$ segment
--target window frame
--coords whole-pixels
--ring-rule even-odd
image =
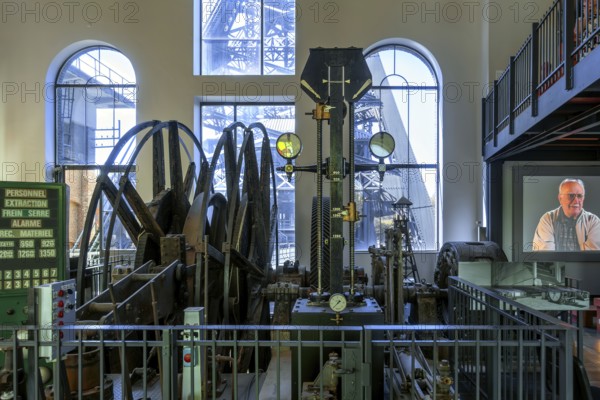
[[[403,90],[408,92],[408,96],[420,96],[421,91],[430,91],[435,92],[435,117],[437,122],[435,129],[436,140],[435,163],[412,163],[408,156],[406,162],[414,165],[418,171],[435,169],[435,203],[431,204],[435,207],[434,215],[435,229],[433,243],[429,246],[422,249],[415,248],[415,251],[429,252],[436,251],[440,248],[442,235],[441,219],[442,197],[442,181],[441,177],[442,153],[442,123],[441,100],[442,86],[439,69],[431,57],[417,45],[413,45],[402,40],[394,41],[386,40],[369,48],[364,52],[366,60],[381,51],[403,51],[411,54],[420,60],[427,67],[437,85],[414,85],[406,79],[398,69],[396,54],[393,59],[393,72],[384,76],[380,82],[374,82],[370,90],[377,93],[381,102],[382,91],[390,91]],[[414,137],[411,142],[411,132],[415,131],[415,127],[411,127],[410,114],[410,99],[407,103],[406,139],[408,143],[414,142]],[[392,76],[399,77],[409,84],[402,86],[390,84],[386,86],[385,82]],[[380,232],[375,231],[376,238],[380,236]],[[365,252],[366,249],[359,248],[358,252]],[[357,197],[361,194],[357,188]],[[397,102],[395,105],[400,113]],[[385,163],[390,163],[389,158]]]
[[[99,87],[131,89],[136,91],[137,97],[137,78],[135,83],[127,84],[69,84],[59,83],[59,79],[64,70],[75,60],[82,55],[94,50],[110,50],[121,54],[129,60],[125,54],[118,49],[107,45],[94,45],[84,47],[71,53],[59,67],[54,82],[54,125],[53,127],[54,133],[53,137],[54,141],[54,161],[57,174],[61,172],[60,170],[73,169],[89,170],[100,169],[101,165],[97,164],[91,164],[69,163],[59,162],[59,147],[64,144],[59,142],[59,127],[62,117],[59,113],[59,90],[66,88],[82,88],[84,91],[87,88],[97,88]],[[124,171],[124,167],[120,165],[108,167],[110,172],[119,172]],[[59,177],[55,176],[55,181],[62,182]],[[138,101],[134,99],[134,104]],[[64,173],[62,177],[64,180]]]
[[[265,61],[266,57],[265,42],[267,38],[265,35],[265,18],[268,18],[265,12],[265,2],[270,0],[255,0],[255,2],[260,2],[260,37],[256,40],[260,45],[260,55],[258,73],[249,73],[241,72],[240,74],[226,73],[203,72],[205,61],[203,57],[204,51],[204,41],[210,39],[205,39],[203,34],[205,18],[206,8],[203,0],[195,0],[194,13],[195,17],[194,22],[194,58],[195,62],[194,69],[194,74],[200,76],[266,76],[270,75],[283,76],[291,76],[295,75],[296,65],[296,0],[282,0],[283,7],[289,4],[294,6],[293,15],[293,45],[288,47],[292,51],[293,65],[287,73],[274,73],[265,72]],[[226,41],[231,41],[236,39],[227,37]],[[222,0],[212,0],[211,3],[216,3]],[[236,19],[241,17],[237,13]],[[284,8],[283,13],[288,11]],[[223,16],[220,20],[224,20]],[[283,16],[284,20],[287,17]]]
[[[294,111],[294,120],[296,119],[295,102],[282,100],[280,101],[260,101],[254,102],[232,101],[198,101],[198,113],[199,139],[204,149],[204,133],[203,129],[204,115],[204,107],[233,107],[233,122],[237,122],[238,114],[238,107],[269,106],[278,106],[291,107]],[[297,244],[295,238],[295,217],[296,213],[295,206],[295,184],[289,183],[284,172],[275,170],[275,174],[277,175],[276,180],[281,179],[281,183],[277,188],[278,213],[282,211],[279,207],[284,196],[279,193],[280,186],[286,185],[291,187],[283,190],[292,192],[292,196],[294,200],[292,209],[294,214],[293,222],[287,231],[294,231],[293,240],[289,241],[294,245],[294,258],[283,258],[280,253],[280,247],[274,250],[273,259],[278,261],[280,264],[289,259],[293,262],[298,257],[297,248]],[[286,161],[277,155],[275,148],[275,140],[270,140],[270,146],[273,157],[274,167],[277,168],[277,160],[280,160],[282,166]],[[277,218],[277,231],[279,247],[282,245],[281,237],[282,233],[282,225],[285,225],[286,220]],[[249,123],[255,121],[240,121]]]
[[[97,175],[104,166],[94,161],[86,163],[65,163],[64,155],[61,159],[58,151],[64,144],[64,135],[59,140],[59,128],[63,120],[61,105],[58,99],[62,96],[61,91],[67,88],[79,89],[85,91],[90,88],[109,88],[113,90],[133,90],[135,94],[132,103],[136,105],[135,110],[137,110],[137,80],[126,84],[112,83],[105,84],[95,83],[90,85],[87,81],[84,85],[80,83],[68,84],[61,81],[61,76],[70,66],[74,61],[90,52],[105,50],[122,54],[129,62],[135,75],[135,70],[128,56],[118,49],[112,46],[101,44],[86,46],[74,50],[68,54],[58,68],[54,77],[53,88],[54,99],[53,110],[54,121],[53,125],[54,161],[53,178],[54,182],[72,184],[77,184],[77,180],[87,180],[89,184],[95,185]],[[121,173],[126,171],[128,165],[118,164],[105,167],[109,173]],[[82,177],[76,178],[71,182],[68,178],[69,170],[76,174],[81,173]],[[129,129],[120,130],[119,138],[112,137],[112,140],[118,141]],[[68,251],[75,251],[78,246],[78,239],[74,239],[73,248]],[[105,211],[101,202],[98,211],[102,216]],[[89,128],[87,118],[84,118],[86,132]],[[85,174],[94,174],[93,181],[89,176],[85,178]],[[86,211],[90,204],[81,204]],[[82,231],[72,233],[78,238]],[[130,171],[135,174],[136,169],[135,164]],[[85,160],[89,162],[88,155],[86,150]],[[85,221],[77,221],[77,226]],[[72,102],[76,101],[74,96]],[[69,237],[69,247],[71,242]],[[111,108],[115,110],[116,106]],[[137,122],[137,117],[134,126]]]

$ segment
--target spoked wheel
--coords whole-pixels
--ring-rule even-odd
[[[202,257],[198,263],[201,267],[196,270],[196,287],[200,287],[203,293],[211,293],[210,286],[215,285],[215,279],[220,280],[222,315],[213,315],[217,312],[212,306],[213,316],[208,316],[209,322],[222,317],[220,323],[242,325],[270,325],[269,306],[262,293],[268,282],[275,240],[276,226],[276,214],[275,175],[268,134],[262,124],[254,124],[247,127],[240,123],[235,123],[225,129],[223,135],[218,142],[208,170],[208,179],[204,184],[208,185],[222,156],[227,180],[227,223],[225,244],[223,246],[223,271],[215,271],[210,262],[207,269],[204,264],[203,259],[217,261],[215,257]],[[266,369],[270,358],[270,350],[262,347],[256,355],[253,347],[241,347],[235,361],[238,372],[257,369]],[[237,333],[237,339],[268,339],[268,331],[258,331],[243,330]],[[239,151],[235,149],[236,129],[244,129]],[[255,148],[255,130],[262,132],[262,145],[260,149]],[[232,349],[225,347],[218,350],[222,355],[233,356]],[[231,336],[232,331],[222,331],[221,337]],[[205,190],[203,203],[208,204],[208,195]],[[200,292],[197,292],[197,301],[201,303]],[[206,231],[207,228],[202,226],[199,231]],[[199,244],[197,248],[208,247],[205,245]],[[233,364],[223,370],[233,369]],[[204,218],[204,224],[209,224],[208,220]]]
[[[197,196],[192,204],[185,222],[183,231],[188,245],[186,253],[186,264],[191,265],[196,264],[197,251],[206,256],[212,253],[212,257],[203,257],[200,264],[205,268],[198,271],[202,278],[202,284],[194,290],[198,293],[198,302],[190,297],[190,305],[202,305],[207,308],[205,314],[207,318],[205,324],[222,324],[224,319],[223,314],[224,297],[223,292],[223,270],[224,258],[220,252],[227,236],[226,226],[227,206],[227,200],[223,194],[217,193],[206,196],[202,193]],[[194,287],[194,276],[189,275],[188,287]]]
[[[106,238],[100,251],[104,251],[103,287],[100,289],[105,289],[109,281],[111,246],[112,238],[117,217],[125,229],[135,250],[135,268],[150,260],[160,264],[160,239],[168,234],[181,234],[184,221],[190,207],[190,200],[195,195],[194,186],[199,187],[203,182],[201,176],[206,174],[207,163],[200,144],[189,129],[176,121],[161,122],[157,121],[150,121],[136,126],[126,133],[115,146],[101,170],[90,203],[82,235],[77,274],[78,307],[89,297],[84,278],[89,257],[91,251],[99,251],[92,248],[91,240],[93,231]],[[147,204],[143,201],[132,180],[136,160],[141,149],[152,138],[153,170],[153,200]],[[196,175],[196,166],[188,153],[188,166],[184,168],[181,153],[181,146],[187,152],[183,138],[192,142],[200,155],[201,164],[200,173]],[[118,157],[122,157],[126,150],[137,137],[138,143],[131,154],[129,161],[118,175],[111,173]],[[108,218],[101,218],[99,224],[103,231],[98,233],[95,221],[97,213],[111,207],[113,211]],[[165,130],[167,134],[168,149],[166,155],[163,136]],[[168,160],[169,187],[167,181],[165,164]]]
[[[109,259],[110,240],[117,218],[128,233],[135,251],[135,268],[152,260],[157,266],[174,260],[172,253],[165,259],[161,238],[181,234],[185,239],[185,251],[175,257],[183,259],[187,267],[181,269],[177,304],[180,310],[187,306],[204,306],[207,324],[270,325],[269,306],[262,293],[268,282],[276,234],[276,217],[275,172],[272,160],[269,137],[263,124],[244,125],[237,122],[226,129],[216,146],[214,155],[209,164],[204,155],[200,144],[189,129],[175,121],[163,122],[153,121],[136,126],[119,141],[101,170],[86,219],[77,274],[77,288],[79,293],[87,293],[84,278],[96,213],[105,198],[113,211],[107,224],[105,260]],[[144,203],[131,179],[134,163],[142,148],[151,138],[153,163],[152,199],[148,204]],[[238,372],[256,368],[266,369],[271,352],[263,347],[256,355],[253,347],[240,349],[236,363]],[[123,148],[136,137],[138,141],[129,162],[118,177],[109,174]],[[189,166],[184,168],[181,147],[187,152],[183,138],[194,143],[201,160],[199,175],[188,151]],[[221,160],[224,164],[225,193],[215,193],[213,189],[215,173]],[[267,339],[268,331],[256,335],[255,331],[243,330],[235,333],[239,339]],[[260,149],[255,148],[255,132],[263,135]],[[108,261],[104,261],[104,289],[108,282]],[[243,132],[240,146],[234,135],[240,127]],[[78,297],[78,307],[91,297],[82,295]],[[163,139],[164,130],[168,139]],[[231,349],[222,349],[225,354]]]

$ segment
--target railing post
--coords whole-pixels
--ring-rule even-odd
[[[568,329],[563,332],[564,340],[560,342],[562,345],[559,352],[559,367],[558,376],[559,398],[568,400],[573,398],[573,390],[572,390],[574,382],[573,375],[573,356],[572,347],[574,338],[571,330]]]
[[[372,330],[363,328],[361,338],[361,345],[364,351],[363,355],[364,361],[361,366],[363,378],[368,374],[369,380],[369,385],[364,385],[362,389],[364,393],[364,400],[372,400],[372,386],[377,383],[372,382],[371,370],[372,370],[371,366],[373,362],[373,356],[372,358],[373,350],[373,339]],[[394,351],[393,347],[390,352]]]
[[[573,60],[572,55],[575,44],[574,32],[575,28],[575,20],[576,16],[575,11],[575,2],[568,0],[561,0],[562,14],[562,25],[563,29],[562,36],[562,49],[564,61],[565,85],[565,90],[571,90],[573,87]]]
[[[162,399],[176,399],[178,390],[177,385],[177,371],[176,358],[177,354],[175,340],[175,331],[167,329],[162,329],[162,367],[163,368],[162,375]]]
[[[486,97],[483,97],[481,102],[482,118],[482,127],[481,150],[481,154],[485,156],[485,151],[487,132],[488,134],[487,115],[488,105],[486,101]]]
[[[531,63],[530,61],[531,69],[530,73],[531,75],[531,113],[532,117],[536,117],[538,114],[538,100],[537,89],[539,78],[539,41],[538,28],[539,24],[537,22],[532,24],[531,55]]]
[[[497,147],[498,143],[497,144],[498,128],[498,81],[494,79],[493,88],[493,113],[492,117],[493,135],[493,143],[494,147]]]
[[[514,118],[515,98],[516,94],[515,81],[515,57],[511,55],[509,63],[509,81],[508,96],[509,102],[508,107],[509,129],[509,133],[510,135],[514,134]]]

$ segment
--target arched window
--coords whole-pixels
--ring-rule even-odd
[[[411,201],[409,225],[413,250],[437,250],[439,241],[439,213],[440,199],[439,176],[440,154],[440,125],[439,100],[440,86],[436,71],[428,59],[420,52],[409,46],[397,44],[387,44],[373,49],[365,55],[373,77],[373,88],[355,105],[355,151],[356,163],[371,163],[380,161],[370,154],[368,147],[369,140],[373,134],[382,131],[390,132],[396,141],[395,151],[384,162],[388,164],[404,164],[403,168],[386,171],[382,182],[377,172],[362,172],[356,175],[355,189],[358,209],[363,216],[356,226],[356,245],[358,250],[365,250],[371,245],[385,242],[384,230],[392,226],[394,211],[391,205],[403,197]]]
[[[136,83],[135,72],[129,59],[118,50],[105,46],[95,46],[85,48],[71,55],[58,71],[55,83],[55,147],[56,181],[68,183],[70,192],[69,219],[69,247],[76,250],[87,212],[89,199],[95,186],[97,173],[120,138],[132,127],[136,124]],[[132,141],[117,159],[117,164],[110,167],[117,172],[122,164],[126,163],[135,145]],[[116,230],[113,245],[118,248],[127,248],[130,244],[125,232]],[[103,209],[99,211],[98,226],[102,228],[102,220],[111,210]],[[98,250],[102,250],[102,235],[98,235]]]
[[[56,82],[56,160],[58,165],[98,165],[103,164],[108,154],[121,135],[136,123],[135,111],[136,107],[135,98],[136,91],[135,74],[130,61],[119,50],[98,46],[81,50],[69,58],[59,72]]]

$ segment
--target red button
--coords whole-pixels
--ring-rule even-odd
[[[57,305],[59,308],[63,308],[64,306],[64,302],[61,300],[59,300],[57,304]]]
[[[64,324],[64,321],[60,320],[62,321],[58,321],[58,325],[61,326],[65,325]]]
[[[59,333],[59,338],[61,338],[62,339],[64,335],[64,334],[61,330]]]
[[[59,310],[57,314],[58,318],[62,318],[64,316],[64,312],[61,310],[60,312]]]
[[[184,358],[184,362],[189,363],[191,362],[192,358],[191,354],[189,353],[187,354],[185,354],[183,358]]]
[[[57,296],[60,297],[64,297],[65,293],[63,290],[59,290],[57,293]]]

